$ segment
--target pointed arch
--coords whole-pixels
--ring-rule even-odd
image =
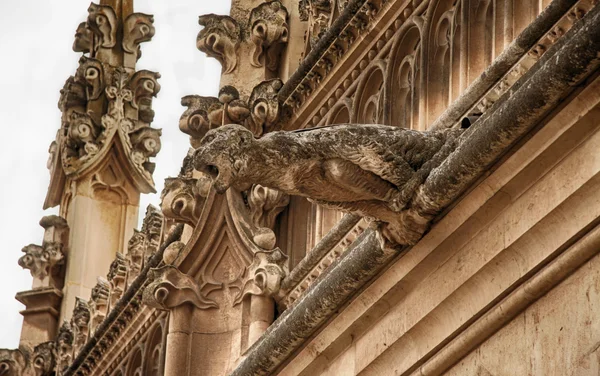
[[[383,111],[382,99],[383,99],[382,93],[385,80],[385,63],[381,60],[374,63],[362,76],[361,80],[357,86],[357,90],[354,96],[353,105],[353,115],[351,120],[355,122],[376,124],[377,123],[383,121],[382,111]]]
[[[384,122],[391,125],[414,129],[418,127],[420,93],[420,77],[421,71],[420,67],[421,49],[421,30],[413,21],[404,25],[395,38],[390,56],[390,63],[388,67],[385,93],[384,116]]]

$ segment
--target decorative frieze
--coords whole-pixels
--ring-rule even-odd
[[[90,334],[94,333],[96,329],[104,319],[108,313],[109,309],[110,283],[104,278],[98,276],[96,286],[92,290],[90,299],[88,303],[91,318],[90,325]]]

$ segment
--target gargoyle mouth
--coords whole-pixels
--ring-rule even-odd
[[[203,166],[201,171],[205,173],[210,177],[212,181],[212,185],[217,192],[221,194],[226,192],[229,187],[228,178],[227,174],[223,174],[218,167],[212,164],[207,164]]]
[[[204,170],[213,180],[216,180],[219,174],[219,170],[217,166],[209,164],[207,164]]]

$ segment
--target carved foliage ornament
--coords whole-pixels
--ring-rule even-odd
[[[260,67],[266,65],[268,69],[273,71],[277,69],[281,47],[288,42],[289,32],[287,21],[288,14],[287,9],[277,0],[264,3],[253,9],[250,15],[250,36],[251,40],[254,45],[254,49],[251,64],[256,67]],[[266,64],[262,62],[263,56],[266,60]]]
[[[241,40],[241,30],[237,21],[229,16],[221,16],[213,14],[199,16],[199,24],[204,27],[199,33],[197,39],[197,48],[201,51],[221,62],[225,74],[233,72],[237,64],[237,48]]]
[[[330,0],[301,0],[299,4],[300,20],[303,21],[308,21],[309,24],[307,32],[308,34],[306,40],[310,49],[314,47],[318,41],[327,30],[330,23],[332,11],[332,4]]]
[[[125,149],[132,167],[146,184],[153,185],[151,174],[154,169],[154,163],[150,162],[150,158],[155,157],[161,148],[160,137],[162,131],[148,126],[153,119],[152,99],[160,89],[158,82],[159,74],[145,70],[139,71],[130,76],[123,68],[114,68],[95,59],[82,57],[76,76],[68,80],[63,89],[59,106],[63,112],[63,137],[59,138],[63,167],[67,175],[80,173],[96,161],[95,156],[107,154],[101,152],[111,145],[111,140],[117,135]]]
[[[59,374],[70,364],[73,358],[73,351],[74,335],[70,324],[68,321],[64,321],[63,324],[59,330],[55,343],[56,351],[56,360],[57,366],[56,368]]]
[[[247,190],[255,183],[290,194],[303,196],[325,206],[356,213],[383,223],[382,230],[387,239],[396,244],[412,244],[419,239],[423,231],[405,222],[402,212],[410,203],[420,185],[424,183],[432,169],[436,167],[456,148],[461,130],[454,129],[430,132],[420,132],[401,128],[379,125],[344,124],[314,129],[291,132],[276,132],[270,133],[257,140],[250,131],[239,125],[227,125],[207,133],[196,152],[194,159],[195,168],[213,177],[213,186],[217,192],[224,193],[230,186],[241,191]]]
[[[162,267],[150,270],[148,278],[151,282],[144,290],[143,295],[143,299],[144,303],[154,308],[166,310],[185,304],[191,304],[199,309],[216,308],[217,304],[203,295],[197,281],[192,277],[181,272],[175,267],[171,265],[167,265]]]

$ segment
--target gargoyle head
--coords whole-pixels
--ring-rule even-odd
[[[218,193],[225,193],[229,187],[233,187],[241,191],[249,189],[253,183],[248,178],[248,164],[245,156],[246,152],[250,149],[255,141],[252,132],[240,125],[234,124],[230,124],[209,131],[201,141],[199,147],[196,151],[194,157],[194,166],[197,170],[208,174],[213,180],[213,186]]]

